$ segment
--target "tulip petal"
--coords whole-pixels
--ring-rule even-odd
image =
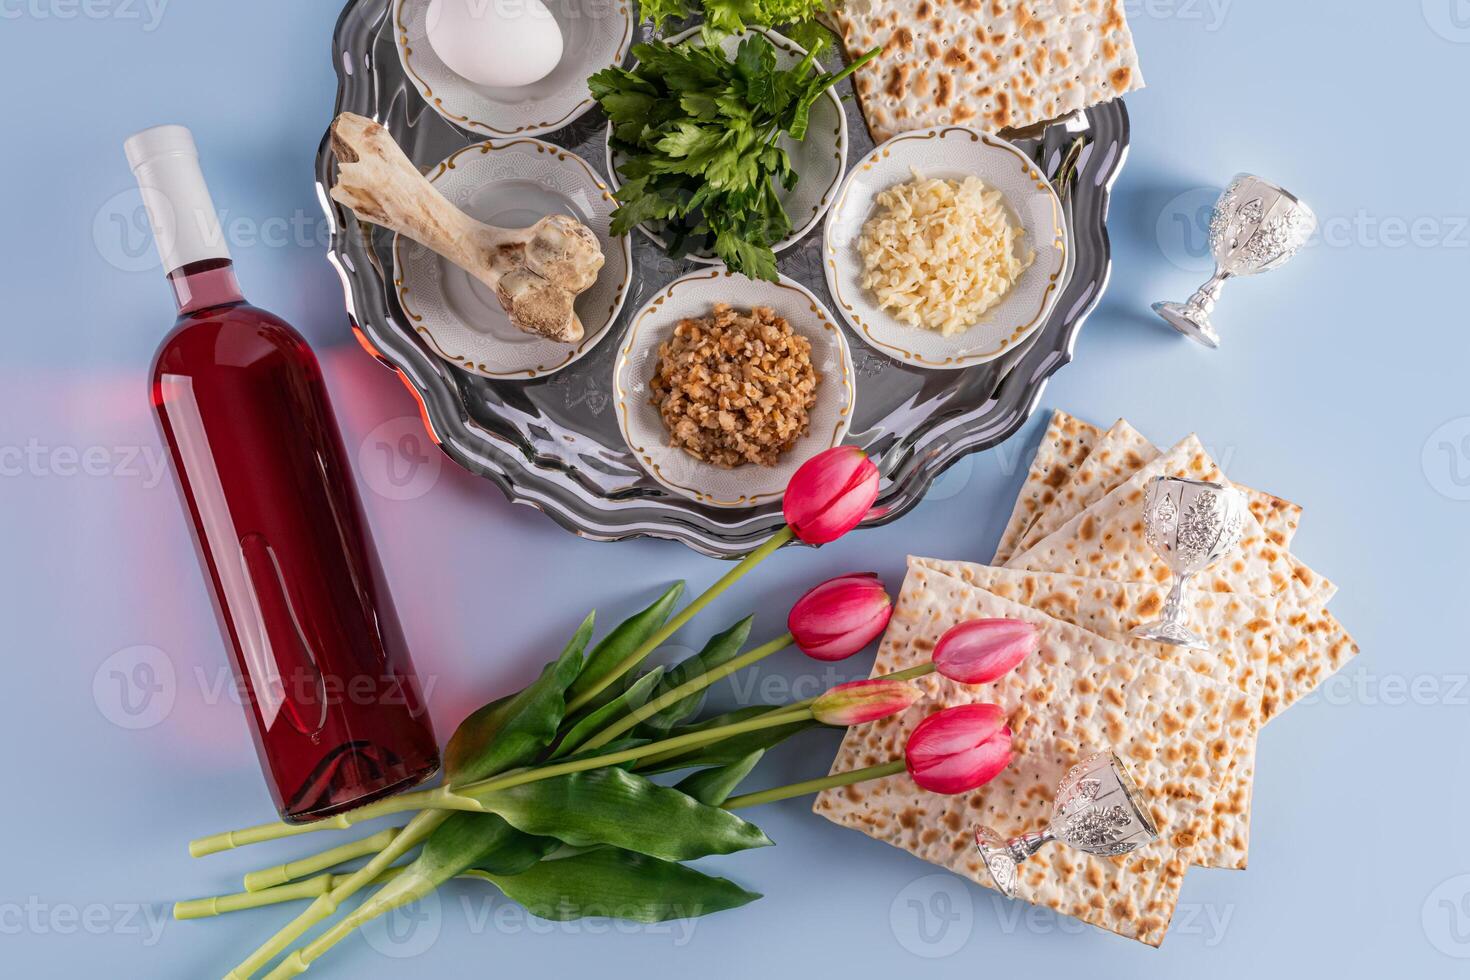
[[[842,576],[829,580],[809,591],[798,600],[788,616],[788,630],[804,653],[823,662],[841,660],[865,648],[885,630],[892,615],[892,603],[882,583],[873,572]]]
[[[927,790],[951,795],[966,792],[990,780],[1008,765],[1010,756],[1010,730],[1005,727],[1005,713],[999,706],[992,704],[971,704],[945,709],[926,718],[913,730],[905,749],[906,767],[915,783]]]
[[[788,524],[800,539],[811,544],[825,544],[844,536],[866,517],[878,495],[879,475],[877,468],[859,448],[840,445],[820,453],[802,465],[789,481],[783,501],[783,513]]]
[[[980,745],[963,753],[952,756],[920,769],[910,769],[910,775],[919,786],[929,791],[946,795],[955,795],[969,792],[989,782],[1008,767],[1011,757],[1011,729],[1004,728]]]
[[[966,684],[982,684],[994,681],[1016,667],[1023,659],[1039,648],[1040,636],[1035,624],[1015,619],[978,619],[962,623],[948,630],[936,645],[932,658],[938,672],[947,678]]]
[[[875,678],[841,684],[827,691],[813,702],[811,710],[815,719],[823,724],[839,726],[850,726],[864,724],[902,712],[919,700],[922,694],[918,688],[906,682]]]

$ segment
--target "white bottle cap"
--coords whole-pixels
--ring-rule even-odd
[[[164,125],[142,131],[127,139],[124,146],[129,164],[139,185],[165,272],[172,272],[188,264],[208,259],[229,258],[229,253],[209,191],[200,169],[195,142],[189,129],[176,125]]]

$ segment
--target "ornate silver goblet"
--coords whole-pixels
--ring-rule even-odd
[[[1230,554],[1241,543],[1247,506],[1246,497],[1230,485],[1171,477],[1157,477],[1150,483],[1145,505],[1145,534],[1147,541],[1173,572],[1174,580],[1159,620],[1133,629],[1131,636],[1194,649],[1208,649],[1207,640],[1188,627],[1188,612],[1184,597],[1188,580]]]
[[[1072,767],[1061,781],[1054,804],[1051,824],[1043,831],[1006,840],[991,828],[981,828],[975,832],[976,845],[998,890],[1008,897],[1015,897],[1019,865],[1047,844],[1056,841],[1093,855],[1112,856],[1125,854],[1158,838],[1158,831],[1140,793],[1123,763],[1111,750],[1097,754]]]
[[[1239,174],[1233,179],[1214,207],[1209,229],[1209,243],[1217,267],[1213,277],[1184,303],[1162,302],[1153,304],[1152,309],[1183,334],[1208,347],[1217,349],[1220,339],[1209,318],[1225,281],[1232,277],[1260,274],[1284,264],[1307,242],[1317,227],[1316,216],[1304,202],[1278,186],[1250,174]]]

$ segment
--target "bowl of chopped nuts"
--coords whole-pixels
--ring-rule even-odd
[[[855,403],[855,375],[847,342],[834,317],[809,289],[783,276],[776,282],[748,280],[718,266],[691,273],[668,284],[635,314],[616,356],[614,394],[621,433],[641,464],[659,483],[686,497],[714,507],[748,507],[779,499],[791,475],[809,458],[844,441]]]

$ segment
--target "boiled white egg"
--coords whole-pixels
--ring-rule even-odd
[[[515,87],[531,84],[547,76],[558,64],[564,52],[562,30],[542,0],[431,0],[426,15],[427,37],[432,49],[449,69],[473,83],[491,87]]]

